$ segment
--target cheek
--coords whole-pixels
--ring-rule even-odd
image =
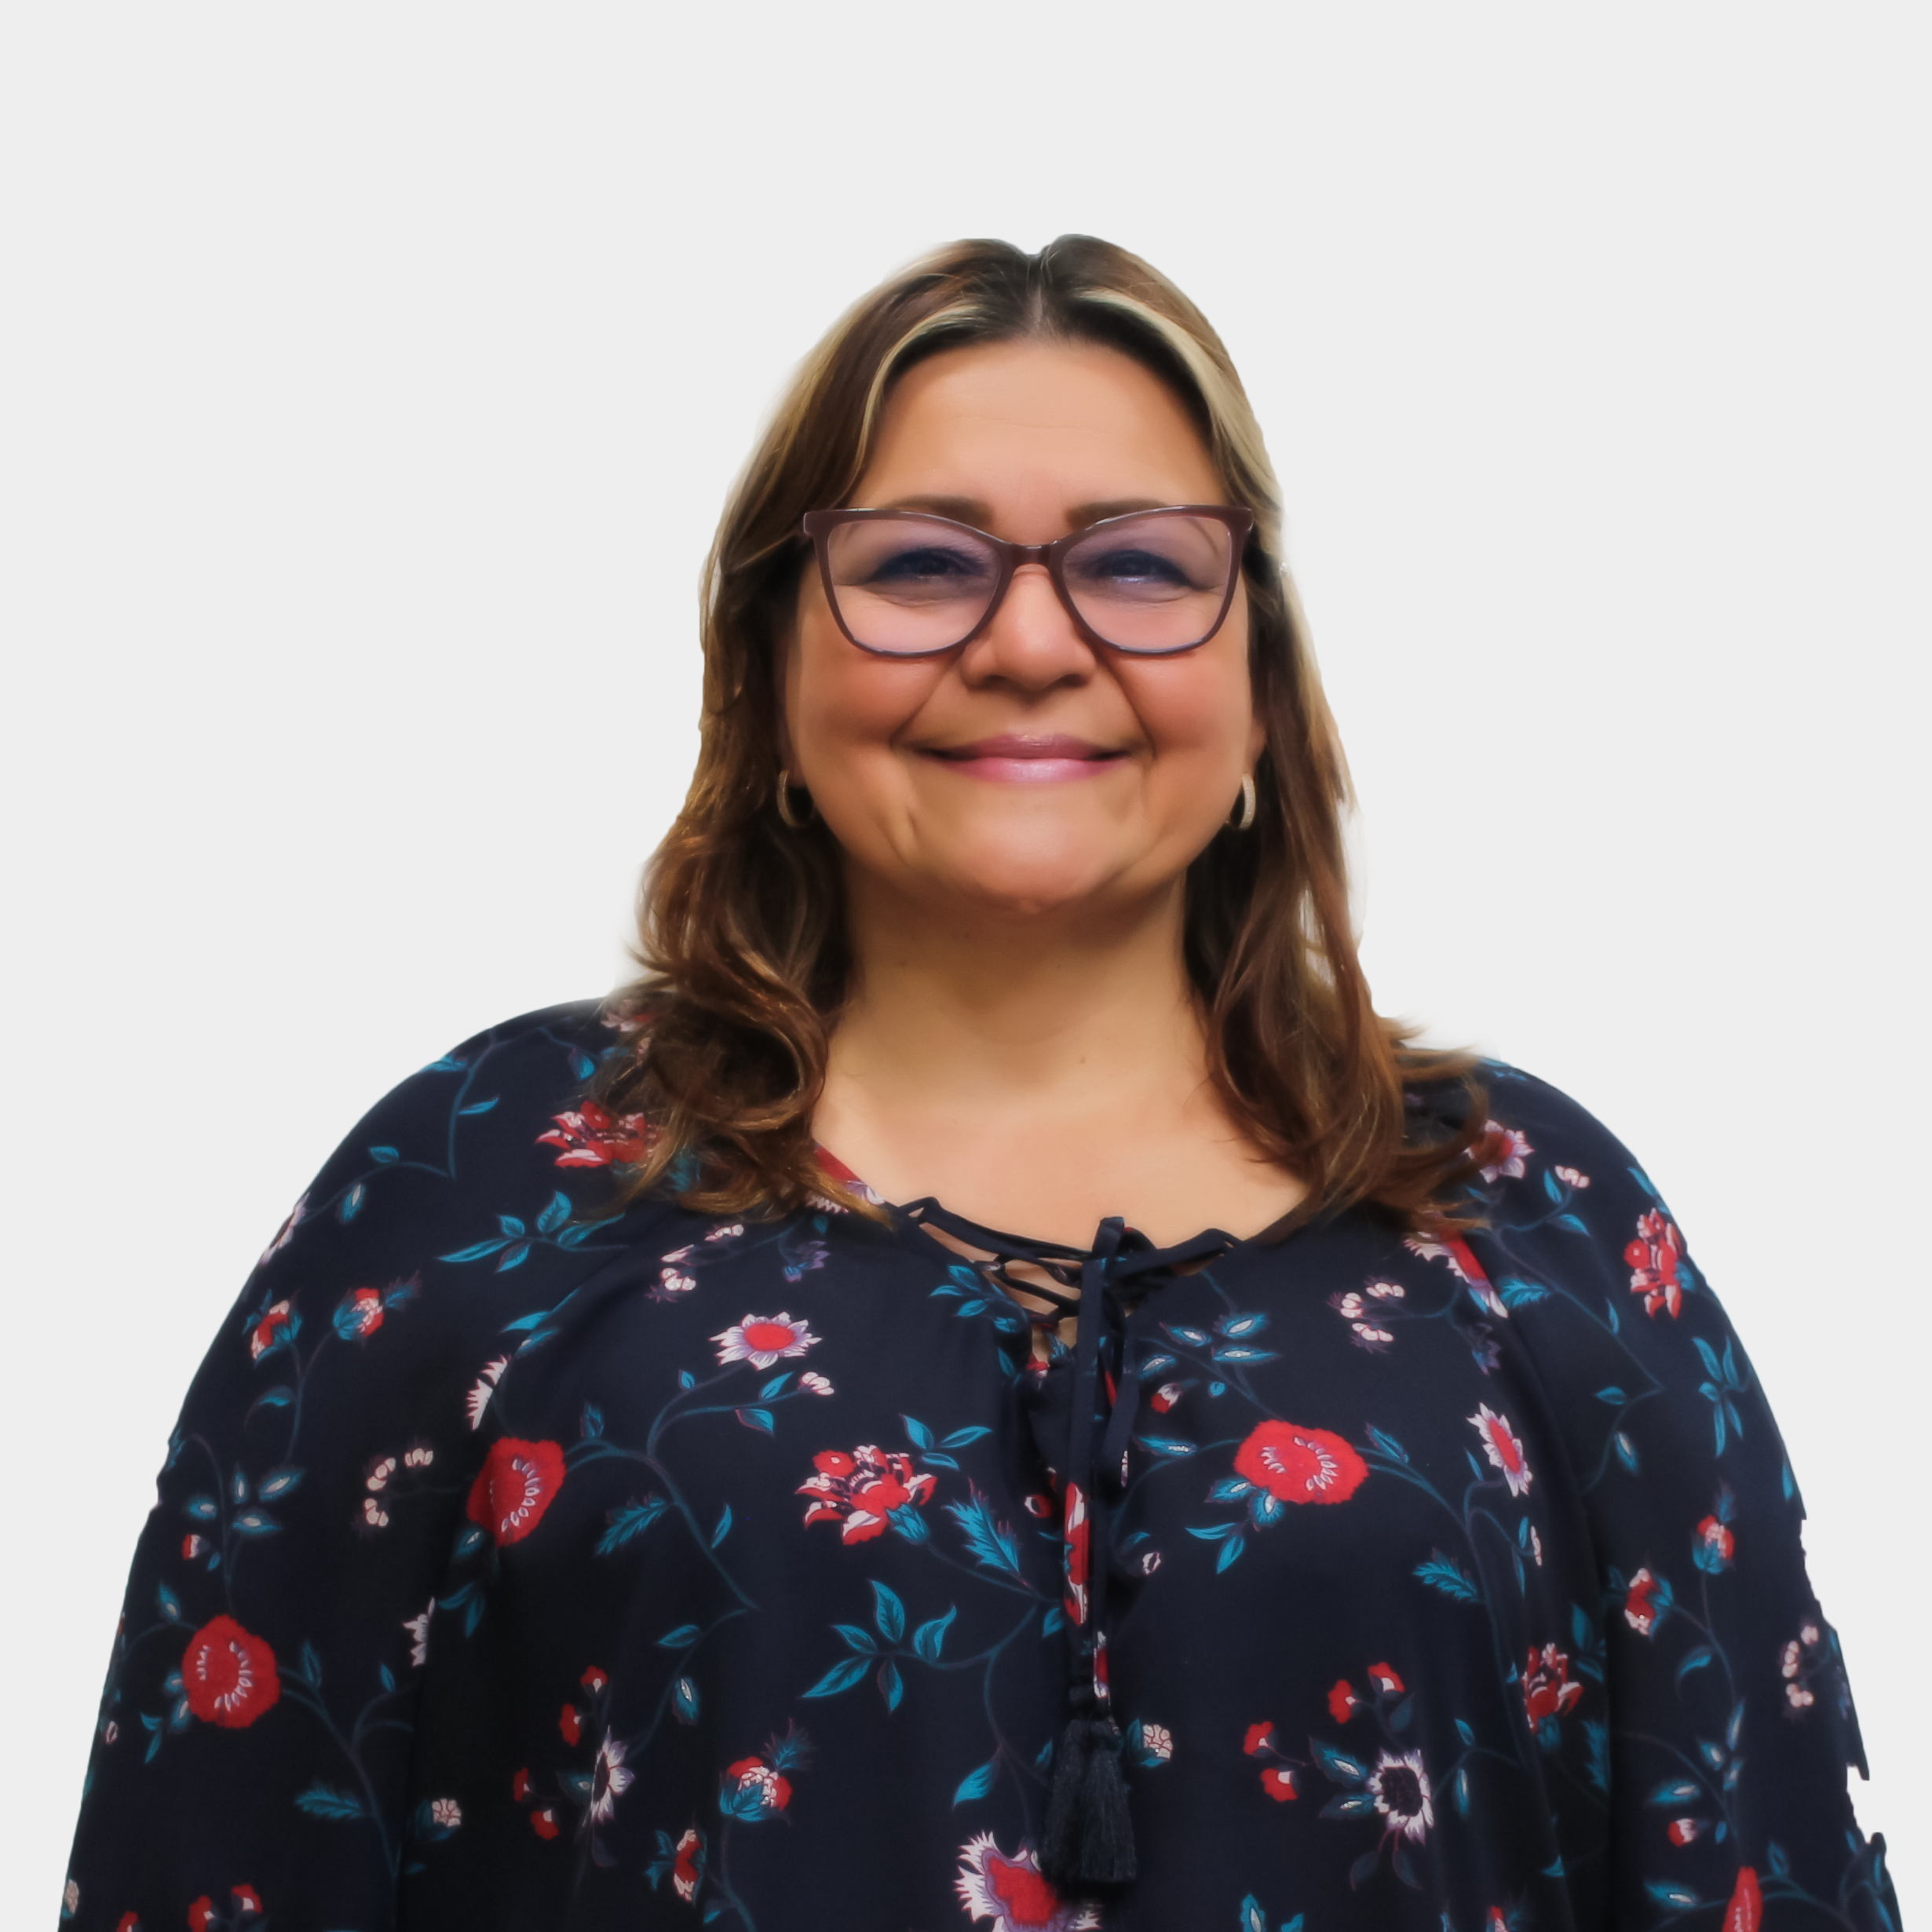
[[[916,714],[942,670],[927,662],[895,663],[868,657],[845,640],[822,608],[802,612],[787,665],[785,708],[794,764],[802,778],[815,790],[840,788],[858,774],[867,752],[889,755],[895,738]]]
[[[1195,768],[1234,761],[1244,769],[1251,759],[1256,721],[1245,660],[1232,657],[1225,660],[1138,666],[1125,673],[1130,701],[1157,758]]]

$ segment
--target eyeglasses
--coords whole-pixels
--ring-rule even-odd
[[[1047,544],[1014,544],[948,518],[919,512],[856,509],[817,509],[803,517],[803,531],[813,544],[828,604],[845,637],[868,653],[908,658],[933,656],[962,647],[984,629],[1003,601],[1017,566],[1043,564],[1060,599],[1087,641],[1128,655],[1162,657],[1196,648],[1217,633],[1229,609],[1253,514],[1244,507],[1188,505],[1156,508],[1103,520]]]

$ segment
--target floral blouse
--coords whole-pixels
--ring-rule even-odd
[[[470,1041],[404,1083],[353,1131],[269,1244],[190,1390],[135,1562],[100,1712],[63,1919],[102,1932],[257,1928],[857,1928],[859,1932],[1297,1932],[1897,1925],[1882,1839],[1861,1837],[1846,1792],[1862,1751],[1838,1644],[1805,1580],[1798,1489],[1748,1360],[1653,1185],[1599,1125],[1545,1084],[1494,1065],[1483,1227],[1426,1239],[1357,1211],[1250,1240],[1213,1233],[1164,1252],[1114,1222],[1080,1255],[973,1228],[929,1201],[892,1209],[886,1227],[829,1205],[772,1222],[707,1219],[667,1200],[616,1205],[645,1129],[584,1097],[623,1029],[583,1005],[529,1015]],[[1054,1885],[1039,1856],[1068,1717],[1108,1725],[1131,1828],[1130,1882]],[[1013,1293],[1025,1261],[1080,1314],[1076,1348]]]

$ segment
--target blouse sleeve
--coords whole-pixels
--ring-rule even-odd
[[[573,1100],[603,1043],[586,1009],[557,1009],[473,1040],[404,1083],[367,1116],[329,1161],[265,1251],[194,1380],[167,1451],[117,1627],[72,1857],[63,1919],[88,1929],[230,1928],[292,1912],[302,1923],[374,1931],[396,1923],[399,1886],[462,1832],[460,1806],[408,1784],[418,1691],[439,1624],[464,1615],[463,1558],[485,1538],[475,1424],[514,1320],[604,1258],[593,1202],[609,1199],[608,1165],[617,1141]]]
[[[1580,1665],[1607,1693],[1587,1723],[1594,1780],[1609,1806],[1609,1870],[1575,1880],[1607,1888],[1615,1927],[1719,1923],[1728,1932],[1785,1924],[1891,1928],[1899,1923],[1882,1838],[1860,1835],[1848,1793],[1848,1769],[1866,1769],[1839,1642],[1810,1587],[1800,1539],[1804,1509],[1774,1421],[1744,1349],[1658,1192],[1622,1146],[1552,1089],[1507,1071],[1490,1088],[1491,1109],[1512,1139],[1501,1155],[1485,1261],[1538,1360],[1587,1521],[1602,1593],[1595,1612],[1578,1608],[1572,1634]]]

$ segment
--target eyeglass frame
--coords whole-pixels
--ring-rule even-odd
[[[1215,637],[1226,620],[1241,574],[1246,544],[1255,526],[1253,512],[1240,505],[1160,505],[1095,521],[1046,544],[1022,544],[1009,542],[963,522],[926,512],[859,508],[824,509],[807,512],[802,520],[802,534],[813,544],[828,608],[846,641],[870,656],[917,662],[962,649],[984,632],[1003,603],[1015,572],[1024,563],[1043,564],[1056,593],[1083,638],[1092,645],[1135,659],[1169,659],[1200,648]],[[845,619],[832,579],[829,546],[831,533],[845,523],[887,520],[921,522],[964,532],[990,546],[998,560],[1000,575],[984,610],[972,630],[952,644],[918,652],[894,651],[867,645],[853,634]],[[1081,614],[1065,580],[1064,558],[1075,545],[1108,526],[1145,517],[1179,516],[1206,517],[1224,524],[1233,537],[1230,566],[1222,602],[1213,623],[1202,636],[1186,644],[1152,650],[1119,645],[1098,634]]]

